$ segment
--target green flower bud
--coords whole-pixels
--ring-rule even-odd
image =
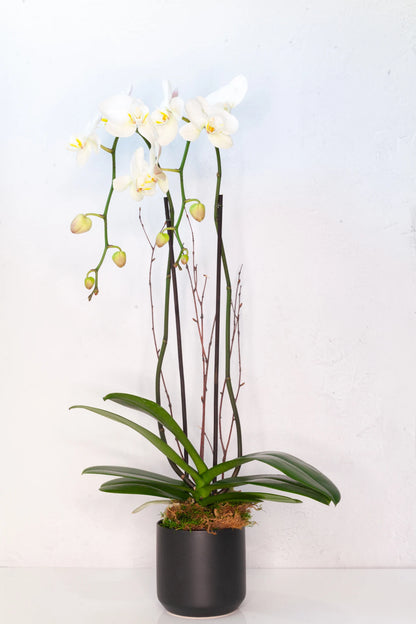
[[[126,253],[123,251],[117,251],[113,254],[112,258],[114,262],[118,267],[122,268],[126,263]]]
[[[156,239],[155,241],[157,246],[159,247],[163,247],[169,240],[169,234],[165,232],[159,232],[156,237]]]
[[[84,281],[85,287],[89,290],[91,290],[93,287],[95,283],[95,281],[93,277],[89,276],[87,276]]]
[[[205,208],[204,204],[198,202],[194,204],[189,208],[189,211],[191,215],[196,221],[200,222],[204,219],[205,215]]]
[[[183,265],[186,265],[188,263],[189,257],[187,253],[185,252],[183,253],[182,254],[180,260]]]
[[[83,214],[79,214],[72,220],[70,228],[72,233],[77,234],[84,233],[91,229],[92,223],[91,219],[87,216]]]

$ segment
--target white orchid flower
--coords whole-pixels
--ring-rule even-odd
[[[169,82],[164,80],[163,85],[164,99],[160,107],[151,114],[151,118],[156,130],[158,138],[157,142],[162,146],[169,144],[176,136],[178,129],[178,120],[181,119],[184,105],[183,100],[178,97],[177,90],[173,90]]]
[[[213,145],[218,148],[228,148],[232,146],[233,142],[230,135],[234,134],[238,128],[238,121],[235,117],[225,110],[223,106],[218,104],[209,104],[205,98],[198,97],[187,102],[185,108],[190,121],[180,129],[181,136],[187,141],[192,141],[197,138],[203,129],[206,129],[208,138]]]
[[[238,75],[227,85],[206,96],[206,101],[211,105],[220,105],[228,112],[229,112],[242,101],[246,94],[248,86],[246,77],[242,75]]]
[[[132,97],[126,94],[120,94],[109,98],[100,105],[100,109],[106,130],[113,136],[118,137],[127,137],[131,136],[138,130],[150,143],[154,142],[156,135],[149,113],[148,107],[140,100]]]
[[[77,151],[77,161],[80,165],[84,165],[89,158],[92,152],[99,152],[100,141],[95,131],[101,119],[98,117],[89,125],[83,135],[73,136],[70,139],[68,147],[71,151]]]
[[[154,149],[151,149],[149,155],[149,163],[144,156],[144,149],[141,147],[134,152],[130,166],[130,175],[116,177],[113,181],[113,188],[117,191],[122,191],[129,188],[131,196],[138,202],[145,196],[155,194],[157,183],[164,194],[168,189],[168,183],[166,175],[159,167],[155,156]]]

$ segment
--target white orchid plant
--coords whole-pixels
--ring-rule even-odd
[[[194,502],[203,507],[215,506],[222,502],[255,504],[265,500],[296,504],[303,501],[285,493],[308,497],[325,504],[338,503],[341,495],[333,482],[311,465],[288,453],[271,451],[243,454],[242,427],[236,402],[241,388],[240,327],[241,290],[239,275],[236,288],[232,287],[222,235],[221,150],[231,148],[239,124],[232,111],[243,99],[247,90],[247,81],[241,74],[225,86],[205,97],[196,97],[184,103],[167,81],[163,83],[163,102],[153,112],[140,100],[127,93],[108,98],[99,107],[100,113],[84,134],[71,138],[69,147],[76,152],[79,164],[85,164],[91,155],[102,150],[111,156],[111,185],[103,212],[81,214],[72,219],[71,230],[76,234],[88,232],[95,218],[103,222],[104,248],[97,265],[86,273],[85,286],[90,291],[89,300],[99,292],[99,271],[110,249],[115,249],[112,259],[121,268],[126,264],[126,251],[109,243],[108,214],[113,193],[129,190],[131,198],[139,203],[159,192],[161,196],[161,229],[153,243],[145,228],[138,203],[139,219],[151,251],[149,275],[156,255],[167,249],[162,339],[156,337],[151,281],[150,286],[153,337],[156,351],[155,396],[151,399],[133,394],[109,393],[104,399],[152,416],[158,423],[158,433],[153,432],[137,422],[113,412],[94,407],[76,405],[132,428],[165,455],[177,478],[156,473],[138,467],[112,466],[91,466],[84,473],[115,476],[99,488],[105,492],[149,495],[163,501]],[[200,342],[202,375],[202,412],[198,450],[188,435],[188,414],[178,290],[179,276],[189,282],[195,311],[194,325]],[[188,223],[188,237],[194,241],[193,228],[206,217],[206,211],[212,219],[216,234],[216,283],[215,308],[209,333],[204,325],[204,300],[207,277],[201,282],[195,257],[195,246],[184,246],[182,230],[184,222]],[[213,211],[207,211],[203,202],[186,195],[184,172],[191,144],[204,133],[215,151],[217,167]],[[177,350],[181,424],[175,416],[163,371],[165,354],[169,347]],[[136,135],[138,144],[132,156],[129,174],[116,175],[116,156],[118,140]],[[162,151],[175,140],[183,141],[183,154],[178,168],[162,167]],[[240,475],[240,468],[248,462],[259,462],[272,467],[275,473]],[[179,210],[175,211],[174,200],[169,189],[168,174],[179,177],[180,189]],[[212,440],[207,435],[208,380],[211,375],[213,383],[211,399],[213,415]],[[176,346],[169,341],[169,316],[175,316]],[[227,398],[231,413],[227,432],[224,428],[223,411]],[[114,139],[110,148],[102,144],[98,134],[103,130]],[[221,280],[226,284],[225,309],[221,315]],[[237,353],[237,380],[232,379],[231,359]],[[235,436],[236,456],[229,460],[230,439]],[[221,343],[223,372],[220,380]],[[224,332],[220,326],[220,318],[224,318]]]

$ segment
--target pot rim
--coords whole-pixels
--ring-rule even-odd
[[[177,529],[169,527],[162,526],[162,520],[157,521],[157,527],[163,530],[170,531],[178,533],[203,534],[205,533],[209,535],[216,535],[217,533],[232,532],[239,532],[244,531],[246,527],[238,528],[223,528],[215,529],[215,533],[209,532],[205,529]]]

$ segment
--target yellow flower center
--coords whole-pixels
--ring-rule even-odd
[[[77,136],[75,139],[75,143],[70,143],[70,146],[75,148],[76,149],[83,149],[84,145],[82,141]]]
[[[166,123],[169,119],[169,115],[165,112],[161,110],[157,111],[158,118],[155,119],[155,123],[159,125],[162,125]]]
[[[147,174],[141,186],[140,185],[137,189],[138,192],[145,192],[152,191],[154,186],[156,182],[156,178],[152,176],[149,174]]]
[[[135,124],[137,123],[142,124],[144,123],[148,116],[148,112],[145,113],[137,109],[133,112],[133,114],[128,113],[128,115],[132,123]]]
[[[206,128],[207,133],[210,134],[214,133],[216,130],[215,126],[214,125],[214,120],[210,119],[207,123]]]

